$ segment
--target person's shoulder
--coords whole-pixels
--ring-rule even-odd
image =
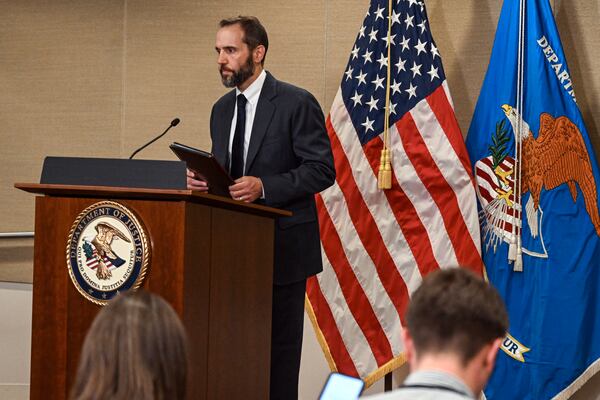
[[[365,397],[365,400],[472,400],[472,398],[468,396],[435,388],[399,388],[391,392]]]
[[[235,99],[235,89],[229,91],[218,99],[213,105],[213,108],[218,108],[223,106],[228,103],[229,103]]]
[[[278,90],[279,91],[283,94],[295,94],[304,96],[309,95],[313,96],[312,95],[309,91],[305,89],[295,85],[288,82],[277,80]]]
[[[391,391],[393,392],[382,393],[374,395],[364,397],[360,396],[366,400],[406,400],[410,398],[405,397],[404,394],[396,391]]]
[[[301,101],[316,101],[314,95],[305,89],[290,83],[272,78],[275,80],[277,89],[277,95],[284,99],[290,100]]]

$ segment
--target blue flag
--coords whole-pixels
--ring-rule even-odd
[[[600,219],[598,209],[598,184],[600,180],[596,159],[576,101],[573,85],[551,8],[548,0],[504,0],[489,66],[467,137],[467,146],[474,169],[478,192],[483,256],[488,280],[501,292],[509,311],[510,327],[499,354],[495,370],[485,392],[487,399],[536,399],[567,398],[600,368]]]

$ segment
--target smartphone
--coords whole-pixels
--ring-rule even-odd
[[[353,400],[358,399],[364,387],[364,382],[359,378],[349,376],[335,372],[332,372],[325,383],[320,395],[319,400]]]

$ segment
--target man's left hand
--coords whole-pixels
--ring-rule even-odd
[[[250,203],[261,197],[263,188],[262,186],[262,182],[259,178],[251,176],[244,176],[235,180],[235,184],[229,187],[231,197],[235,200],[239,200],[245,202]]]

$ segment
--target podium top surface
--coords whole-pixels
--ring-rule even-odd
[[[270,207],[238,201],[228,198],[190,190],[156,189],[121,187],[92,186],[48,184],[28,183],[15,183],[14,187],[21,190],[31,193],[62,197],[80,197],[137,199],[183,201],[187,201],[237,211],[250,213],[270,217],[292,216],[291,212]]]

